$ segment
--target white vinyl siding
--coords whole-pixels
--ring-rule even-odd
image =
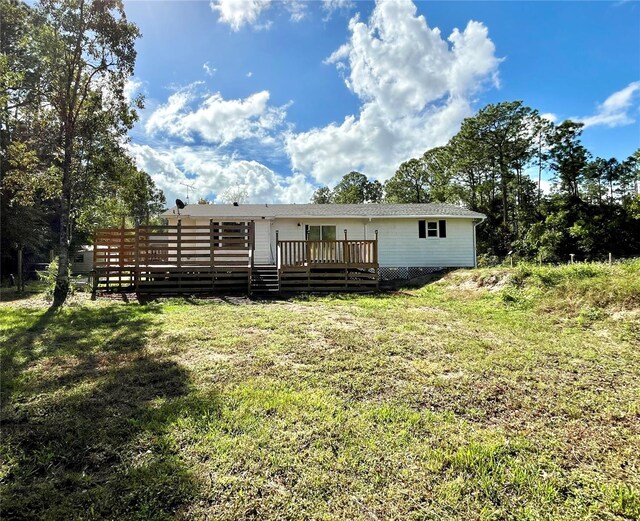
[[[418,235],[418,219],[397,219],[375,220],[368,224],[368,229],[379,231],[379,263],[381,267],[473,267],[475,258],[473,239],[473,219],[461,218],[447,218],[446,223],[446,238],[431,237],[420,239]],[[437,224],[439,220],[433,220]]]
[[[85,246],[80,250],[79,250],[73,254],[71,269],[74,275],[79,274],[88,274],[93,268],[93,246]]]

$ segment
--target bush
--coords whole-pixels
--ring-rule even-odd
[[[498,256],[490,254],[480,254],[477,258],[477,267],[482,268],[499,266],[501,263],[500,259]]]
[[[59,263],[59,257],[56,257],[49,265],[47,269],[42,271],[38,271],[37,274],[40,281],[44,283],[45,287],[44,289],[45,295],[48,299],[52,299],[55,287]],[[68,275],[71,282],[71,265],[69,262],[68,271]],[[69,289],[71,294],[75,287],[70,283]]]

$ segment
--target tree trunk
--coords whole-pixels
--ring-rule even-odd
[[[501,190],[502,194],[503,214],[503,223],[506,229],[508,225],[508,192],[507,177],[505,172],[501,170]]]
[[[59,249],[58,270],[54,292],[53,306],[58,307],[63,304],[67,297],[69,290],[69,277],[68,273],[69,263],[69,230],[70,216],[71,184],[72,144],[72,134],[69,130],[65,130],[65,151],[63,167],[62,190],[60,202],[60,222]]]

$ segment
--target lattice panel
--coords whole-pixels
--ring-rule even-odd
[[[442,270],[442,267],[380,267],[379,272],[380,280],[386,281],[399,280],[406,280],[417,277],[422,276]]]

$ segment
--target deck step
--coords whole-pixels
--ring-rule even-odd
[[[251,293],[255,295],[274,295],[279,293],[279,279],[277,267],[269,265],[267,266],[255,266],[252,268],[251,279]]]

